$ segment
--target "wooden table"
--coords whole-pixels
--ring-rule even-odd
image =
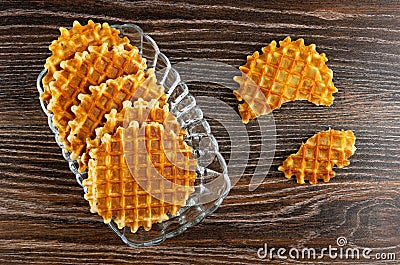
[[[148,264],[268,264],[315,263],[312,259],[281,259],[275,255],[273,260],[260,260],[256,251],[267,243],[269,248],[314,248],[318,251],[331,245],[335,248],[337,237],[345,237],[348,242],[346,246],[362,249],[371,248],[373,253],[395,253],[400,260],[400,155],[400,98],[399,94],[400,72],[400,5],[398,1],[364,2],[355,1],[295,3],[280,3],[276,1],[255,1],[248,4],[238,1],[215,3],[211,1],[191,1],[176,3],[172,1],[52,1],[1,1],[0,10],[0,264],[125,264],[129,263]],[[198,59],[212,60],[225,63],[236,68],[245,63],[247,55],[274,40],[281,40],[288,35],[295,39],[304,37],[306,44],[316,43],[318,51],[326,53],[329,60],[328,65],[334,72],[334,82],[339,91],[332,107],[319,107],[307,102],[290,102],[273,112],[276,128],[276,150],[272,165],[263,184],[256,191],[249,192],[248,185],[260,153],[260,132],[255,121],[247,126],[252,146],[252,153],[245,172],[241,179],[232,189],[220,208],[198,225],[156,247],[132,248],[127,246],[94,214],[90,214],[88,204],[83,198],[83,194],[61,153],[39,104],[35,81],[49,55],[48,46],[59,35],[59,26],[70,27],[75,19],[85,24],[89,18],[97,22],[122,23],[135,23],[140,26],[156,40],[160,48],[174,63]],[[344,169],[336,169],[337,177],[327,184],[311,185],[297,185],[294,180],[288,180],[276,169],[288,155],[297,151],[301,143],[318,131],[330,128],[353,130],[357,137],[357,152],[351,159],[351,165]],[[235,109],[236,101],[228,88],[208,84],[194,83],[189,87],[195,96],[206,95],[223,100]],[[224,157],[229,161],[230,142],[220,125],[214,122],[213,127]],[[355,262],[366,264],[387,264],[391,262],[362,259],[356,261],[329,258],[326,254],[323,259],[325,263],[345,264]]]

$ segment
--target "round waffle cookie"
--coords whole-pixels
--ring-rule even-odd
[[[118,35],[120,34],[119,30],[112,28],[106,23],[101,24],[99,23],[95,23],[91,20],[89,20],[87,25],[82,26],[78,21],[74,21],[72,29],[68,30],[62,27],[60,29],[61,34],[58,39],[53,41],[49,47],[49,49],[52,53],[50,57],[47,58],[45,65],[47,72],[43,80],[44,93],[41,94],[41,99],[48,103],[50,101],[51,95],[49,83],[54,80],[53,75],[55,72],[61,70],[60,65],[61,62],[73,58],[76,52],[82,52],[87,50],[89,46],[99,46],[106,42],[110,47],[121,44],[128,45],[129,41],[126,37],[121,39]]]
[[[145,74],[143,71],[139,71],[134,75],[128,75],[120,77],[116,79],[110,79],[98,86],[90,86],[90,94],[79,94],[77,98],[81,101],[77,106],[73,106],[70,110],[75,114],[75,118],[68,123],[70,130],[69,134],[67,138],[69,145],[66,149],[70,154],[71,159],[77,159],[85,149],[86,145],[86,140],[94,138],[96,128],[104,125],[105,122],[104,115],[109,113],[114,108],[117,112],[122,110],[124,101],[141,99],[147,101],[160,98],[164,93],[164,88],[156,84],[156,78],[153,71],[149,71]]]
[[[54,114],[52,120],[55,127],[57,127],[59,135],[59,140],[66,148],[70,148],[69,143],[65,138],[68,136],[69,128],[68,122],[75,119],[75,113],[72,112],[71,107],[79,104],[78,95],[82,93],[88,94],[90,92],[89,87],[92,85],[97,86],[109,79],[114,79],[124,75],[136,74],[139,71],[143,71],[146,67],[145,59],[142,59],[137,48],[133,48],[129,51],[125,50],[123,45],[111,47],[106,43],[100,46],[91,46],[88,48],[89,52],[76,53],[74,58],[63,62],[60,65],[63,70],[54,73],[55,80],[50,82],[49,86],[52,94],[52,97],[48,105],[48,110]]]
[[[319,178],[320,179],[328,183],[335,175],[335,173],[332,166],[337,165],[337,167],[342,168],[350,164],[349,157],[354,154],[356,149],[354,145],[356,138],[351,130],[343,131],[345,130],[340,131],[329,129],[329,130],[317,133],[302,144],[298,152],[289,156],[278,169],[284,173],[286,178],[291,178],[292,175],[295,175],[299,184],[304,184],[306,179],[311,184],[316,184]]]
[[[252,55],[247,57],[247,63],[243,66],[241,66],[242,76],[237,76],[233,78],[241,86],[233,92],[239,101],[244,101],[239,107],[239,112],[244,123],[261,115],[269,113],[286,102],[296,100],[307,100],[317,105],[321,105],[330,106],[333,102],[333,93],[337,92],[332,80],[333,76],[333,72],[326,65],[327,58],[324,53],[320,54],[315,50],[315,44],[305,46],[303,38],[292,42],[290,37],[279,42],[280,48],[274,40],[267,46],[262,48],[262,55],[257,51]]]
[[[141,225],[146,230],[150,230],[153,224],[169,219],[169,216],[175,215],[181,207],[185,205],[187,199],[194,189],[196,161],[192,158],[192,149],[185,142],[170,131],[165,131],[162,124],[154,122],[144,122],[140,127],[138,121],[132,121],[127,128],[118,127],[115,133],[103,135],[100,145],[90,151],[88,177],[82,184],[88,189],[84,199],[89,201],[92,213],[98,213],[107,224],[113,219],[120,229],[128,225],[134,234]],[[154,174],[148,174],[150,163],[169,184],[165,186],[164,182],[154,181]],[[165,153],[174,156],[179,152],[181,156],[177,163],[170,163]],[[146,188],[139,185],[137,179],[141,183],[147,183]],[[135,179],[130,173],[135,172]],[[185,170],[180,167],[183,163]],[[144,157],[148,159],[137,159]]]

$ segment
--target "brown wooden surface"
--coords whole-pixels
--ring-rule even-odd
[[[276,1],[226,1],[219,3],[208,1],[193,1],[174,3],[176,1],[54,1],[0,1],[0,264],[124,264],[128,263],[149,264],[251,264],[268,263],[257,258],[257,249],[267,243],[271,247],[313,247],[317,249],[336,245],[337,236],[345,236],[351,246],[373,248],[374,252],[395,252],[400,260],[400,155],[400,90],[400,5],[398,1],[365,2],[355,1],[295,3],[280,3]],[[254,152],[244,176],[232,190],[220,208],[198,225],[156,247],[149,247],[137,249],[128,247],[95,215],[90,213],[88,204],[61,154],[39,105],[35,82],[49,52],[47,47],[58,35],[59,26],[70,27],[75,19],[85,23],[89,18],[99,22],[138,24],[158,42],[159,46],[174,63],[194,59],[211,59],[237,67],[245,63],[247,55],[274,40],[280,40],[289,35],[295,38],[304,37],[306,44],[315,43],[319,52],[325,52],[329,59],[328,65],[333,69],[335,86],[339,89],[333,108],[318,107],[306,102],[289,103],[274,112],[277,142],[276,153],[271,169],[263,185],[253,192],[248,191],[248,183],[257,161],[260,143],[259,132],[255,121],[248,125]],[[329,128],[352,129],[357,137],[357,150],[348,168],[336,170],[338,176],[328,184],[312,186],[296,184],[294,180],[286,180],[277,168],[289,154],[296,152],[301,143],[317,131]],[[202,95],[215,96],[235,107],[235,100],[229,89],[194,83],[191,89],[195,96]],[[229,159],[230,142],[220,127],[214,124],[214,130],[224,156]],[[275,259],[271,263],[282,264],[313,262]],[[324,259],[325,261],[344,264],[350,261]],[[361,260],[360,263],[378,264],[378,261]]]

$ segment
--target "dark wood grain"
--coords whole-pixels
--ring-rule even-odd
[[[312,247],[319,249],[336,244],[337,236],[345,236],[353,247],[372,248],[374,252],[394,252],[400,260],[400,90],[400,5],[398,1],[310,1],[287,3],[276,1],[225,1],[217,3],[212,1],[190,1],[174,3],[176,1],[0,1],[0,264],[157,264],[256,264],[269,262],[274,264],[313,263],[309,260],[259,260],[256,250],[266,243],[271,247]],[[315,43],[319,52],[327,53],[329,67],[334,70],[334,83],[339,90],[332,108],[318,107],[306,102],[290,102],[273,113],[276,126],[276,152],[271,168],[263,184],[253,192],[248,191],[248,183],[257,163],[260,150],[260,132],[256,121],[247,125],[253,150],[245,173],[218,210],[198,225],[158,246],[137,249],[128,247],[95,215],[90,213],[82,192],[55,142],[54,137],[40,108],[35,82],[49,52],[47,47],[58,35],[59,26],[70,27],[75,19],[85,23],[89,18],[98,22],[121,23],[136,23],[154,38],[165,53],[174,63],[195,59],[207,59],[226,63],[234,67],[244,64],[247,55],[274,40],[280,40],[289,35],[295,38],[304,37],[306,44]],[[315,186],[296,184],[294,180],[288,180],[276,169],[286,157],[297,150],[302,142],[319,130],[330,128],[353,130],[357,137],[357,150],[348,168],[336,170],[338,176],[329,183]],[[204,95],[219,98],[235,108],[236,101],[229,89],[211,84],[194,83],[189,87],[195,96]],[[229,161],[231,143],[220,124],[210,121],[224,156]],[[325,263],[347,264],[351,262],[325,257]],[[387,264],[390,262],[361,260],[356,262],[367,264]]]

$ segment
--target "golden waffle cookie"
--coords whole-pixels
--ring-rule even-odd
[[[50,93],[49,83],[54,80],[53,75],[55,72],[61,70],[60,63],[63,61],[73,58],[76,52],[83,52],[90,46],[99,46],[104,43],[108,43],[110,47],[116,45],[124,44],[128,46],[129,40],[126,38],[119,38],[119,30],[112,28],[106,23],[101,24],[95,23],[91,20],[89,20],[87,25],[82,26],[78,21],[74,21],[72,29],[68,30],[62,27],[60,29],[61,34],[58,39],[53,41],[49,47],[52,54],[46,61],[45,66],[47,73],[43,80],[44,93],[42,93],[41,98],[48,103],[51,97],[51,91]]]
[[[177,136],[170,132],[164,130],[163,125],[155,122],[143,123],[139,129],[139,122],[134,121],[126,128],[119,127],[113,135],[106,134],[102,137],[100,145],[90,151],[88,178],[82,183],[88,190],[85,199],[89,201],[92,213],[98,213],[107,224],[113,219],[120,229],[128,225],[134,234],[141,225],[146,230],[150,230],[153,224],[169,219],[168,214],[175,215],[185,203],[193,189],[196,176],[195,169],[196,163],[192,156],[192,149],[182,140],[177,141]],[[154,166],[157,170],[170,184],[166,185],[154,180],[155,175],[149,174],[149,166]],[[169,162],[165,154],[169,153],[175,155],[178,151],[181,155],[177,165],[184,165],[183,169]],[[146,152],[146,147],[148,151],[143,157],[148,157],[147,161],[135,159],[143,156],[142,151]],[[145,190],[137,182],[147,183]],[[179,189],[175,188],[172,183],[179,185]],[[135,178],[131,175],[131,170],[135,173]],[[130,170],[126,160],[130,161]],[[167,139],[164,143],[161,139]],[[174,147],[179,146],[178,150]]]
[[[69,131],[68,122],[75,118],[75,114],[72,112],[71,107],[79,104],[78,95],[82,93],[89,93],[89,86],[93,85],[96,86],[109,79],[114,79],[123,75],[136,74],[137,72],[146,68],[145,60],[140,57],[137,47],[129,51],[125,50],[123,45],[115,46],[110,50],[108,44],[106,43],[101,46],[91,46],[88,48],[89,52],[76,53],[74,58],[70,60],[61,62],[62,70],[54,73],[55,80],[49,83],[52,97],[48,106],[48,110],[54,113],[52,120],[55,127],[57,127],[59,135],[59,141],[63,143],[66,148],[70,146],[66,139]]]
[[[121,111],[123,107],[123,101],[128,100],[135,100],[141,98],[147,101],[160,98],[164,93],[164,87],[156,85],[156,78],[153,71],[148,72],[146,77],[143,71],[139,71],[134,75],[128,75],[114,79],[110,79],[98,86],[94,86],[90,87],[91,94],[79,94],[78,98],[80,101],[79,105],[72,107],[72,112],[76,115],[75,119],[69,122],[70,131],[67,139],[70,144],[70,148],[65,148],[70,154],[71,159],[76,159],[81,155],[85,148],[87,139],[94,138],[96,128],[105,124],[104,115],[108,113],[113,109]]]
[[[103,135],[115,133],[116,129],[121,126],[123,127],[127,127],[131,121],[135,120],[140,124],[145,121],[150,122],[156,122],[163,124],[167,119],[169,128],[172,125],[180,128],[179,124],[176,119],[169,113],[168,104],[161,100],[166,100],[165,97],[161,97],[160,101],[155,99],[149,101],[145,101],[140,98],[134,102],[133,107],[131,101],[123,101],[123,107],[118,113],[116,109],[112,109],[109,114],[105,114],[105,119],[106,121],[103,126],[95,129],[95,139],[86,139],[86,149],[79,161],[79,172],[86,172],[89,158],[88,151],[99,146]],[[185,136],[185,131],[181,129],[181,132],[176,134]],[[174,118],[173,122],[169,121]],[[175,128],[173,131],[176,132]]]
[[[317,105],[321,105],[330,106],[333,102],[333,93],[337,92],[332,80],[333,76],[333,72],[326,65],[327,58],[324,53],[320,54],[315,50],[315,44],[305,46],[302,38],[292,42],[290,36],[284,40],[279,42],[280,48],[275,41],[267,46],[262,48],[262,55],[257,51],[252,55],[247,57],[247,63],[243,66],[241,66],[242,76],[237,76],[233,79],[240,84],[239,89],[233,92],[239,101],[244,101],[244,103],[239,105],[239,111],[244,123],[261,115],[269,113],[286,102],[296,100],[307,100]]]
[[[310,184],[316,184],[319,178],[325,182],[329,182],[335,175],[335,173],[332,166],[337,165],[337,167],[342,168],[350,164],[349,157],[354,154],[356,149],[354,145],[356,138],[351,130],[343,131],[345,130],[339,131],[331,129],[327,131],[319,132],[307,140],[305,144],[303,143],[298,152],[289,156],[278,169],[284,173],[286,178],[291,178],[292,175],[295,175],[298,183],[303,184],[307,179]]]

